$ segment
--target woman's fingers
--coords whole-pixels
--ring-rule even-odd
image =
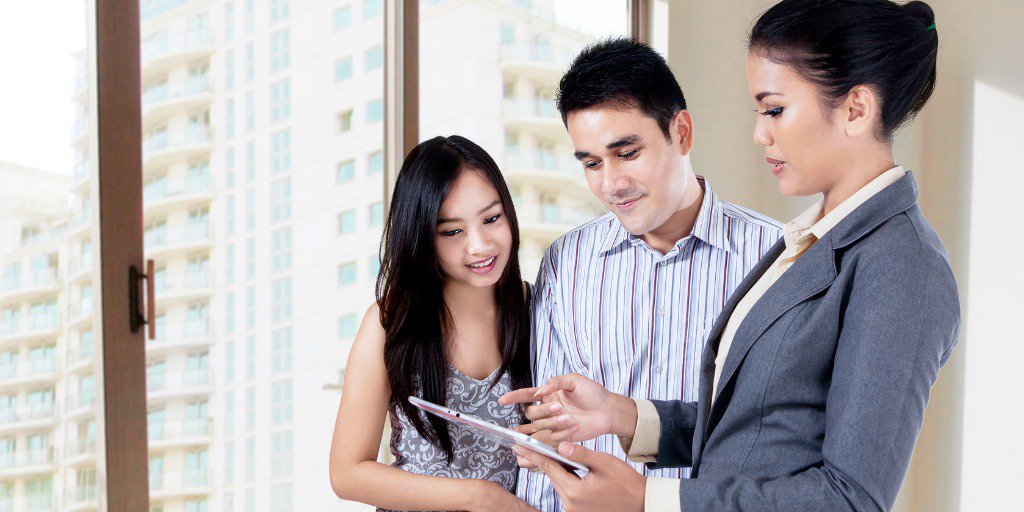
[[[537,468],[537,466],[528,460],[522,457],[516,456],[517,464],[521,467],[528,470],[535,471]]]
[[[538,400],[535,395],[537,389],[535,386],[530,388],[523,388],[509,392],[499,397],[499,404],[504,405],[508,405],[514,403],[526,403],[537,402]]]
[[[541,431],[545,430],[556,431],[569,428],[578,423],[571,415],[564,414],[562,415],[535,420],[531,424],[536,431]]]
[[[555,431],[545,431],[549,432],[547,439],[543,442],[557,448],[560,443],[565,441],[574,442],[573,435],[581,426],[577,423],[573,423],[570,427]]]
[[[556,401],[544,403],[544,404],[528,406],[525,410],[525,415],[527,419],[534,421],[558,415],[564,412],[564,409],[560,403]]]

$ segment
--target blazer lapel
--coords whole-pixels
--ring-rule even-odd
[[[739,302],[782,253],[785,247],[784,240],[779,239],[774,246],[765,253],[754,268],[748,273],[728,299],[724,308],[715,321],[710,332],[702,357],[699,383],[698,388],[698,414],[694,440],[695,446],[693,452],[695,458],[693,462],[693,471],[695,476],[704,439],[703,435],[711,403],[711,392],[715,370],[715,363],[722,333],[728,320]]]
[[[792,308],[829,287],[837,275],[831,234],[826,234],[824,238],[819,240],[798,259],[765,293],[753,306],[738,328],[726,358],[718,386],[718,390],[724,390],[734,376],[747,353],[756,342],[773,323]],[[717,400],[711,406],[713,412],[724,406],[718,404],[729,400]],[[710,423],[707,428],[709,434],[714,425]],[[716,398],[723,398],[724,393],[720,392]]]

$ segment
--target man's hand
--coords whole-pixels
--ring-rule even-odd
[[[593,451],[581,446],[562,442],[558,451],[564,457],[588,466],[590,470],[582,479],[563,468],[558,462],[532,451],[518,447],[512,448],[518,458],[526,460],[550,478],[566,512],[585,511],[615,511],[642,512],[644,508],[644,501],[646,486],[646,477],[636,472],[631,466],[611,455]]]
[[[540,405],[531,405],[526,408],[525,415],[532,422],[517,428],[521,433],[532,434],[541,431],[549,431],[546,437],[553,440],[583,441],[611,433],[624,437],[632,437],[635,430],[637,412],[634,402],[629,398],[609,392],[599,384],[579,374],[573,373],[552,378],[545,385],[538,388],[525,388],[509,392],[498,399],[504,406],[512,403],[533,403],[540,400]]]

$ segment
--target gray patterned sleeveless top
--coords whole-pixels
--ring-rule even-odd
[[[513,451],[452,423],[449,427],[454,453],[452,464],[448,464],[444,451],[420,436],[401,408],[392,403],[389,410],[392,427],[390,446],[395,459],[393,466],[414,473],[441,477],[490,480],[515,493],[518,469]],[[496,385],[488,392],[493,374],[482,380],[474,379],[448,364],[446,403],[447,407],[505,427],[519,426],[524,422],[522,407],[517,405],[501,406],[496,400],[511,389],[511,379],[508,373],[503,374]],[[426,422],[426,413],[419,411],[421,416]]]

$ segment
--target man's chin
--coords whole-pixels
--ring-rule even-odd
[[[622,216],[616,215],[618,219],[627,232],[634,236],[639,237],[644,235],[653,229],[643,219],[639,219],[628,216]]]

